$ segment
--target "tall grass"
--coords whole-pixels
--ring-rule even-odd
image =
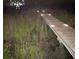
[[[60,45],[56,38],[57,38],[56,36],[49,27],[43,20],[40,16],[40,15],[35,16],[37,15],[35,14],[28,15],[26,16],[27,15],[18,14],[12,15],[8,15],[4,14],[4,51],[3,49],[4,54],[2,55],[4,55],[4,59],[64,59],[62,58],[66,59],[64,58],[67,57],[63,51],[64,51],[66,50],[62,48],[58,48],[60,47]],[[60,56],[63,55],[63,57]]]

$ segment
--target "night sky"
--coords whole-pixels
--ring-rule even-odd
[[[23,7],[28,9],[29,8],[45,8],[58,9],[65,9],[71,11],[71,9],[74,13],[75,11],[75,0],[25,0],[25,7]],[[5,9],[5,6],[9,6],[9,0],[3,0],[3,3]]]

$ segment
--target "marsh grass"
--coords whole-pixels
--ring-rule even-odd
[[[65,59],[67,56],[65,52],[66,52],[63,46],[61,49],[61,46],[57,40],[56,38],[58,37],[52,32],[52,31],[49,27],[43,20],[40,16],[40,15],[33,14],[27,15],[17,14],[13,15],[7,14],[8,15],[4,14],[4,35],[3,33],[4,37],[4,43],[3,47],[4,47],[3,53],[4,51],[3,55],[4,59]]]

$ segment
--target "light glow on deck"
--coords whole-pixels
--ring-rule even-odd
[[[55,25],[50,25],[50,27],[55,27]]]
[[[66,24],[62,24],[66,27],[68,27],[70,25]]]
[[[37,10],[37,13],[39,13],[39,10]]]
[[[42,12],[45,12],[45,10],[42,10]]]
[[[51,16],[50,12],[48,15]]]
[[[44,14],[41,14],[41,16],[44,16]]]

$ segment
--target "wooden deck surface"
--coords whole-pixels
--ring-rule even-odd
[[[69,25],[65,24],[52,16],[53,15],[45,14],[40,15],[42,16],[42,17],[47,23],[57,36],[59,41],[64,44],[64,45],[68,50],[73,57],[75,57],[75,30],[70,27]]]

